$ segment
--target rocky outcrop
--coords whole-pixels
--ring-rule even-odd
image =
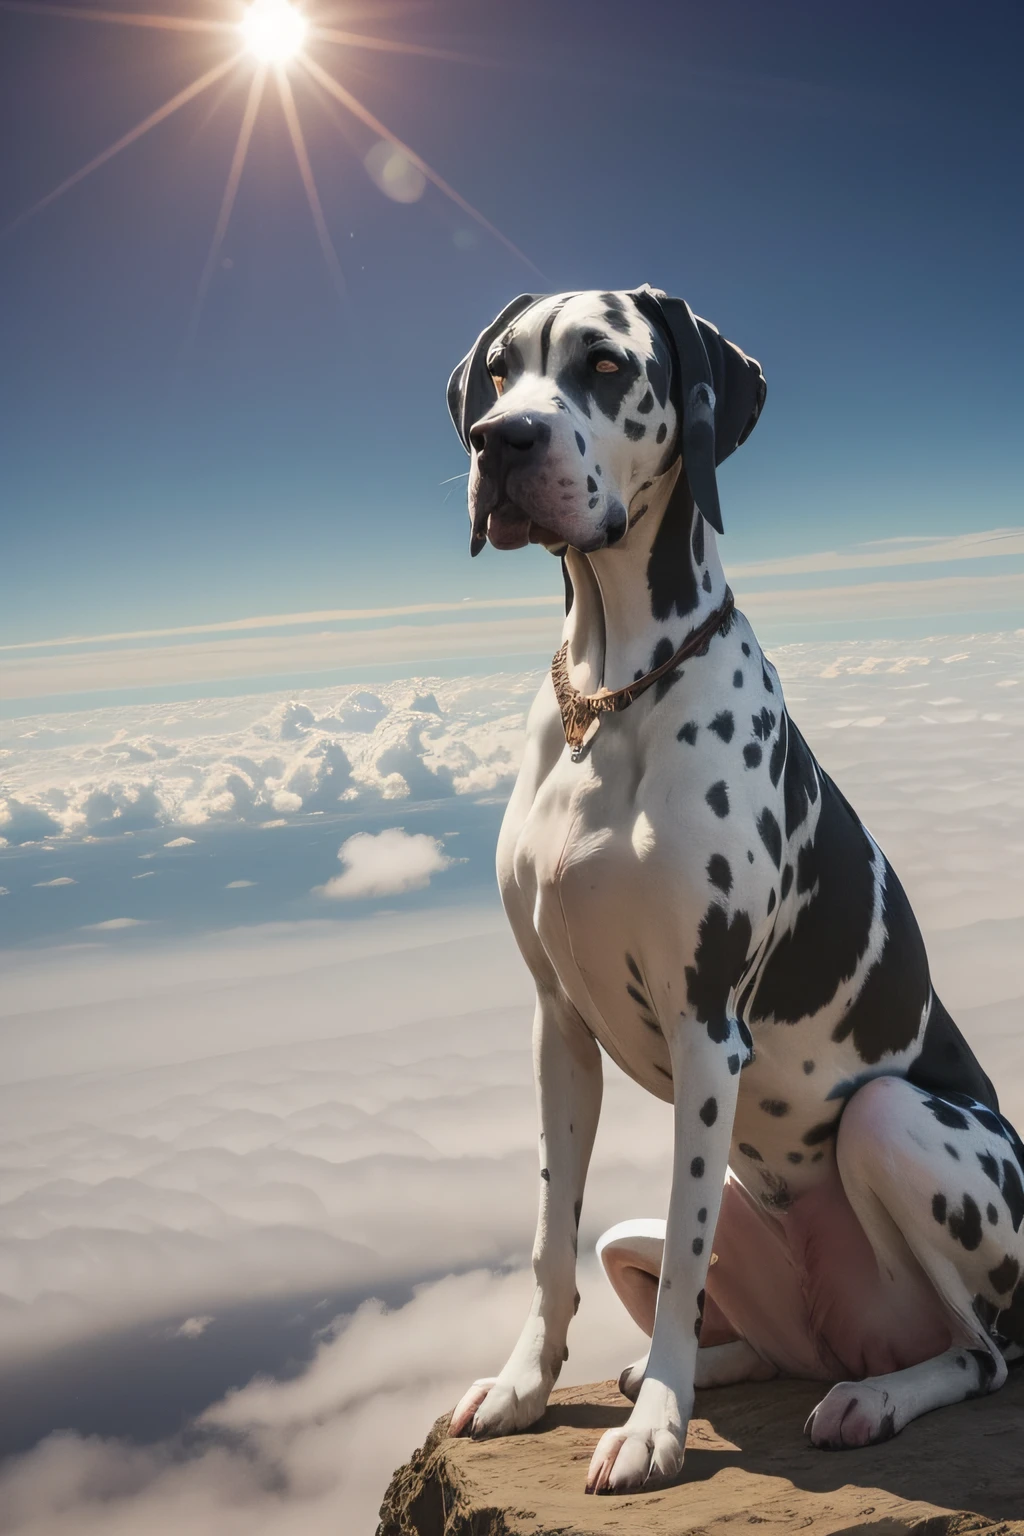
[[[699,1394],[689,1434],[684,1483],[668,1490],[623,1498],[587,1498],[582,1490],[590,1455],[602,1430],[625,1420],[629,1407],[611,1382],[556,1391],[546,1417],[528,1434],[480,1443],[447,1438],[447,1415],[436,1422],[423,1447],[395,1475],[384,1499],[378,1536],[690,1536],[732,1536],[753,1526],[761,1536],[799,1531],[809,1536],[891,1536],[910,1531],[922,1536],[1024,1536],[1024,1369],[1019,1369],[999,1394],[925,1416],[890,1442],[867,1450],[831,1453],[814,1450],[803,1438],[802,1425],[821,1392],[813,1383],[788,1382],[720,1389]]]

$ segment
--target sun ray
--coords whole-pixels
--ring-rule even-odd
[[[214,67],[181,91],[115,142],[62,182],[31,207],[16,217],[0,234],[0,238],[5,237],[44,209],[75,185],[216,82],[235,66],[239,58],[237,54]]]
[[[252,80],[229,173],[210,248],[200,281],[184,344],[185,350],[189,349],[194,341],[201,313],[220,253],[230,220],[266,81],[267,66],[259,66]]]
[[[205,19],[176,17],[163,15],[89,9],[70,6],[39,4],[34,0],[0,0],[0,9],[15,12],[28,13],[35,16],[90,21],[164,30],[230,33],[236,30],[234,23]]]
[[[469,56],[452,51],[414,43],[405,43],[327,27],[313,26],[310,32],[311,39],[347,46],[359,47],[373,50],[421,56],[452,62],[476,65],[482,62]]]
[[[430,181],[464,212],[541,277],[540,269],[499,229],[469,203],[413,150],[393,133],[333,77],[312,59],[305,55],[300,55],[297,61],[326,90],[368,127],[399,150]]]
[[[328,229],[316,185],[290,83],[283,67],[275,71],[283,111],[295,153],[301,178],[306,192],[320,244],[330,273],[341,296],[345,296],[346,286],[340,262]]]

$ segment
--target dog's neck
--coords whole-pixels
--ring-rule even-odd
[[[570,548],[566,556],[566,568],[572,588],[572,601],[565,623],[570,681],[581,693],[624,687],[666,660],[724,600],[726,585],[713,531],[696,510],[678,459],[673,467],[650,487],[646,513],[638,514],[645,496],[634,498],[633,525],[619,545],[586,554]]]

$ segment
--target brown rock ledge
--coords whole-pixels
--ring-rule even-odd
[[[395,1475],[383,1502],[378,1536],[690,1536],[735,1536],[740,1527],[757,1526],[758,1536],[797,1531],[813,1536],[895,1536],[910,1531],[919,1536],[1024,1536],[1024,1369],[1017,1369],[999,1394],[925,1416],[888,1443],[865,1450],[833,1454],[812,1449],[802,1435],[802,1424],[822,1392],[814,1383],[786,1382],[700,1392],[689,1434],[684,1483],[672,1489],[624,1498],[589,1498],[581,1492],[591,1452],[603,1429],[624,1422],[629,1407],[612,1381],[556,1391],[544,1419],[525,1435],[478,1443],[447,1438],[447,1414],[436,1422],[423,1447]]]

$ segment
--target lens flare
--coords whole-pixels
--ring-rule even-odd
[[[253,0],[239,26],[248,50],[264,63],[283,64],[293,57],[301,48],[307,34],[307,22],[297,8],[287,0]]]

